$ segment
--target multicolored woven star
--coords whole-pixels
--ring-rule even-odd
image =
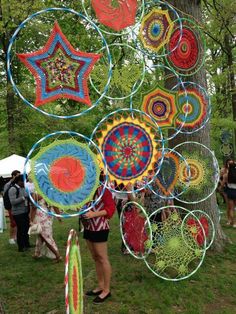
[[[169,15],[168,10],[162,10],[154,8],[151,12],[144,17],[141,24],[139,37],[144,47],[153,51],[158,52],[169,40],[173,27],[173,23]]]
[[[82,103],[91,106],[91,102],[88,89],[87,82],[88,77],[94,65],[100,58],[101,54],[88,53],[75,50],[62,32],[57,22],[55,22],[53,29],[45,46],[41,49],[31,53],[16,54],[18,57],[25,65],[35,77],[36,85],[36,95],[35,106],[38,107],[46,103],[51,102],[57,99],[64,98],[71,99]]]
[[[142,105],[142,110],[149,115],[154,118],[157,123],[160,127],[169,127],[173,125],[174,125],[176,116],[178,112],[177,109],[177,94],[178,93],[169,91],[159,86],[156,87],[156,88],[151,91],[147,94],[143,96]]]

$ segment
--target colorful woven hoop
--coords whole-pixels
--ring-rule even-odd
[[[150,185],[149,188],[153,193],[163,199],[172,199],[181,195],[188,187],[190,183],[190,170],[186,160],[184,159],[182,155],[173,150],[165,149],[164,159],[159,173],[158,173],[154,182],[155,184]],[[183,185],[182,180],[180,185],[180,165],[185,164],[187,170],[186,179]],[[158,163],[159,163],[160,153],[156,157]]]
[[[167,128],[171,126],[175,126],[175,121],[177,114],[177,93],[169,91],[161,86],[157,86],[152,90],[147,93],[148,94],[143,95],[142,105],[141,109],[146,113],[155,119],[158,125],[163,128]]]
[[[154,168],[155,156],[159,147],[160,151],[164,152],[164,143],[162,140],[162,134],[159,128],[151,117],[149,117],[149,122],[147,122],[148,115],[138,110],[124,109],[120,109],[106,116],[97,126],[94,130],[91,137],[97,143],[104,155],[108,170],[110,183],[116,181],[117,185],[123,183],[125,187],[130,184],[134,185],[138,182],[141,182],[147,176],[148,172],[156,170],[158,174],[159,169]],[[135,191],[143,190],[149,182],[148,182]],[[120,191],[112,188],[109,186],[110,189],[119,193]],[[161,158],[162,163],[163,158]],[[131,191],[126,193],[131,193]]]
[[[189,204],[194,204],[202,202],[211,196],[215,192],[219,179],[219,166],[215,156],[213,152],[208,148],[204,145],[197,142],[185,142],[180,144],[173,148],[173,150],[179,152],[185,159],[188,165],[181,163],[179,170],[179,179],[180,183],[185,184],[186,180],[189,180],[189,185],[187,189],[181,195],[174,197],[178,200],[184,203]],[[190,172],[190,179],[189,176],[189,170]]]
[[[117,36],[126,35],[130,34],[131,30],[135,29],[142,19],[144,12],[144,8],[145,0],[131,0],[127,1],[123,0],[117,0],[117,7],[112,6],[112,0],[106,0],[104,1],[100,0],[96,0],[96,4],[94,0],[89,1],[91,2],[87,6],[87,1],[83,0],[81,2],[84,13],[88,19],[93,20],[100,23],[99,28],[104,34],[108,35]],[[132,7],[130,11],[130,6],[127,6],[130,2]],[[105,23],[102,23],[104,19]],[[121,9],[124,7],[124,10]],[[103,9],[101,12],[101,8]]]
[[[205,212],[201,210],[192,210],[190,214],[194,214],[197,218],[196,220],[194,217],[189,218],[189,214],[188,213],[185,217],[186,222],[191,228],[192,226],[192,232],[195,237],[196,240],[199,245],[203,245],[204,239],[205,236],[206,240],[206,251],[210,248],[214,241],[215,237],[215,227],[213,222],[210,216]],[[202,226],[204,230],[204,235],[203,233]],[[200,226],[199,223],[200,223],[202,225]],[[200,221],[198,222],[197,219]]]
[[[55,206],[61,209],[73,209],[77,210],[91,200],[99,184],[99,178],[100,172],[96,157],[92,152],[87,145],[78,142],[72,139],[66,140],[58,140],[40,150],[38,154],[31,159],[31,176],[36,190],[50,205]]]
[[[181,39],[182,34],[181,33],[178,41],[171,51],[167,52],[163,47],[168,43],[175,24],[182,30],[182,22],[177,11],[169,4],[165,1],[146,1],[144,8],[144,15],[141,20],[139,24],[139,28],[134,28],[132,31],[132,35],[133,39],[136,44],[138,49],[144,54],[152,58],[161,57],[165,56],[176,50],[178,46]],[[173,17],[173,20],[169,17]]]
[[[66,314],[83,314],[83,283],[82,268],[81,261],[79,244],[77,234],[74,229],[70,230],[67,242],[66,256],[65,265],[65,294]]]
[[[183,76],[190,76],[194,74],[199,71],[204,62],[205,58],[206,46],[204,37],[198,25],[195,24],[192,20],[186,19],[182,19],[182,30],[177,25],[174,29],[172,33],[169,41],[166,46],[166,50],[167,54],[166,58],[168,65],[172,68],[178,73]],[[173,49],[176,46],[179,41],[178,48],[173,51]],[[180,43],[179,40],[180,36],[181,38]],[[172,53],[168,52],[172,51]]]
[[[138,259],[144,259],[150,252],[150,245],[148,244],[152,242],[152,237],[151,226],[146,212],[143,207],[139,204],[135,202],[128,202],[122,209],[120,217],[120,230],[123,241],[127,249],[131,255]]]
[[[74,100],[85,104],[91,107],[91,103],[87,82],[88,77],[94,65],[102,55],[98,54],[81,52],[74,49],[60,28],[59,24],[55,22],[53,29],[46,44],[42,49],[30,53],[16,54],[20,60],[30,71],[34,75],[36,83],[36,95],[35,106],[38,107],[58,99],[65,98]]]
[[[178,84],[172,89],[178,92],[178,109],[180,112],[176,120],[176,124],[182,124],[184,121],[184,126],[182,127],[180,132],[183,133],[190,134],[198,131],[204,127],[209,120],[211,112],[211,108],[210,99],[206,90],[199,85],[193,82],[183,82],[184,89]],[[187,117],[185,116],[187,112]]]
[[[168,281],[178,281],[186,279],[193,275],[198,270],[202,264],[206,253],[206,240],[204,232],[204,229],[196,216],[188,210],[179,206],[166,206],[157,210],[150,215],[149,218],[151,224],[152,232],[151,254],[148,255],[144,260],[148,268],[157,276]],[[184,218],[187,214],[189,219],[190,217],[196,219],[202,231],[203,237],[203,241],[202,245],[199,245],[194,234]]]
[[[7,54],[7,71],[12,85],[17,95],[22,99],[25,104],[50,117],[65,119],[77,117],[86,113],[99,104],[106,92],[110,83],[112,72],[112,62],[108,46],[104,37],[98,27],[89,19],[76,11],[66,8],[49,8],[44,10],[36,12],[30,16],[19,25],[12,37],[9,44]],[[14,81],[12,73],[13,69],[12,64],[12,49],[21,30],[25,28],[28,22],[45,13],[59,12],[73,13],[84,22],[88,23],[102,39],[102,44],[107,55],[108,76],[103,91],[97,100],[91,103],[88,94],[87,86],[82,78],[87,77],[96,58],[95,54],[84,54],[74,49],[59,29],[58,27],[54,27],[54,31],[45,47],[45,52],[43,48],[36,52],[39,56],[34,53],[30,54],[20,55],[21,59],[35,76],[38,87],[36,105],[25,98],[19,88]],[[52,108],[43,110],[38,106],[46,101],[47,97],[51,101],[60,97],[67,97],[71,99],[79,100],[87,104],[88,108],[78,113],[71,115],[59,115],[57,106],[55,106],[52,113]],[[62,69],[63,67],[62,63],[66,63],[66,69]],[[48,70],[52,72],[48,76]],[[76,75],[77,80],[73,79]],[[58,62],[59,58],[62,61]]]
[[[26,170],[30,159],[31,176],[35,186],[36,191],[46,200],[48,204],[58,207],[63,211],[58,215],[52,211],[47,214],[59,217],[71,217],[80,215],[92,208],[101,198],[104,192],[107,181],[107,169],[104,158],[100,150],[96,144],[85,136],[75,132],[61,131],[59,132],[51,133],[35,143],[27,156],[24,169],[25,183],[26,181]],[[99,180],[100,170],[98,164],[98,159],[102,161],[104,166],[105,182],[99,200],[92,201],[95,192],[99,184]],[[32,203],[41,210],[45,212],[45,209],[36,202],[31,194],[29,190],[27,192]],[[75,140],[76,137],[84,143],[81,143]],[[92,148],[96,155],[91,150]]]
[[[168,43],[170,36],[174,26],[169,14],[168,10],[164,10],[158,9],[154,7],[148,14],[144,16],[140,28],[140,32],[139,36],[142,43],[145,48],[150,50],[156,53]]]

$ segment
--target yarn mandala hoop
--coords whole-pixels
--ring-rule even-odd
[[[78,117],[88,112],[99,104],[105,95],[109,86],[112,74],[112,63],[109,48],[103,35],[97,26],[89,19],[80,13],[68,8],[49,8],[36,12],[23,21],[18,27],[10,40],[7,52],[7,72],[11,83],[15,92],[25,104],[47,116],[60,119],[66,119]],[[87,84],[84,79],[88,77],[93,65],[98,59],[97,55],[90,53],[83,53],[75,50],[59,28],[54,28],[46,45],[33,53],[24,54],[20,54],[19,57],[33,74],[35,78],[36,88],[36,98],[38,104],[43,104],[48,95],[50,107],[43,110],[26,98],[20,88],[14,81],[12,71],[12,64],[13,60],[12,53],[12,47],[16,44],[19,34],[26,26],[29,22],[43,14],[55,14],[59,12],[66,12],[80,18],[84,23],[88,23],[91,29],[95,31],[98,36],[100,36],[103,47],[107,55],[108,65],[108,75],[106,83],[103,90],[100,94],[98,98],[90,103]],[[57,114],[65,106],[63,98],[73,99],[77,101],[81,99],[84,106],[86,104],[84,111],[74,114],[64,115]],[[60,97],[61,99],[61,105],[52,105],[51,102]]]
[[[219,179],[219,167],[218,162],[213,152],[208,148],[204,145],[197,142],[184,142],[172,148],[173,150],[180,153],[186,161],[188,165],[188,169],[185,164],[181,163],[179,170],[179,180],[181,184],[185,184],[186,180],[190,181],[188,187],[182,194],[174,198],[183,203],[190,204],[194,204],[205,201],[207,199],[214,193],[217,187]],[[189,170],[190,172],[190,179],[189,176]]]
[[[205,39],[201,30],[200,27],[191,20],[182,18],[182,29],[176,26],[172,33],[169,41],[166,47],[167,54],[166,56],[166,60],[169,66],[176,71],[179,75],[184,76],[190,76],[198,72],[204,63],[205,59],[206,50],[206,46]],[[175,48],[177,44],[177,48],[172,52],[174,46]],[[180,35],[182,35],[180,42],[179,41]]]
[[[76,231],[72,229],[70,230],[67,242],[66,256],[65,267],[65,294],[66,314],[83,314],[83,284],[82,267],[81,260],[79,243],[78,238]]]
[[[171,5],[164,1],[156,1],[150,2],[150,1],[145,3],[144,15],[141,21],[139,29],[133,29],[132,34],[133,39],[136,44],[138,50],[142,51],[143,54],[155,59],[157,57],[163,57],[172,52],[176,50],[181,39],[182,36],[180,32],[179,39],[175,47],[173,47],[171,51],[167,52],[164,50],[164,46],[168,43],[174,26],[174,23],[178,23],[180,29],[182,29],[182,23],[178,13]],[[171,18],[170,14],[175,17],[173,22]]]
[[[153,184],[149,185],[148,187],[153,193],[161,198],[166,200],[175,198],[179,196],[187,190],[190,183],[190,170],[186,161],[181,154],[171,149],[166,148],[164,153],[164,157],[161,168],[155,179]],[[181,163],[185,164],[188,174],[186,180],[184,184],[180,184],[179,179],[179,168]],[[159,156],[157,156],[157,163],[159,163]]]
[[[184,122],[184,126],[181,128],[180,133],[191,134],[198,131],[202,129],[210,119],[211,111],[211,107],[210,98],[207,93],[205,89],[200,86],[200,85],[193,82],[183,82],[184,89],[178,84],[171,89],[174,90],[178,89],[178,108],[181,113],[176,120],[177,125]],[[186,115],[186,111],[187,113],[187,118]]]
[[[122,209],[120,217],[120,230],[123,241],[129,253],[134,257],[138,259],[144,259],[150,252],[150,247],[149,243],[152,243],[152,235],[151,226],[146,212],[143,207],[139,204],[135,202],[128,202]]]
[[[178,108],[178,94],[177,90],[175,91],[168,90],[160,85],[157,85],[160,80],[164,78],[164,80],[173,77],[177,79],[178,83],[178,91],[181,87],[186,98],[186,104],[188,104],[187,94],[183,83],[181,79],[173,70],[166,66],[161,64],[149,66],[149,70],[158,71],[159,80],[153,87],[150,91],[142,91],[141,101],[136,99],[135,102],[131,96],[130,105],[132,107],[137,103],[141,104],[141,110],[153,118],[161,129],[163,133],[164,141],[166,142],[172,139],[179,134],[184,125],[188,115],[188,112],[181,113]],[[181,114],[182,120],[180,124],[176,124],[176,120],[178,119]],[[169,74],[166,75],[167,70]],[[171,133],[167,132],[171,130]]]
[[[40,140],[32,147],[26,159],[24,171],[25,181],[26,183],[26,169],[29,162],[31,170],[30,176],[37,192],[49,205],[58,207],[62,211],[59,215],[53,211],[48,211],[41,206],[34,198],[31,191],[27,190],[30,200],[36,207],[50,215],[58,217],[72,217],[80,215],[92,208],[101,198],[105,190],[107,179],[107,170],[104,158],[100,150],[95,143],[83,135],[75,132],[61,131],[59,132],[51,133]],[[98,158],[104,162],[104,171],[106,179],[100,196],[96,201],[92,201],[94,193],[99,185],[100,168],[97,161]],[[76,139],[79,139],[79,143]]]
[[[85,14],[88,19],[93,20],[100,24],[99,28],[103,34],[115,36],[128,35],[131,31],[131,30],[135,29],[143,17],[145,0],[117,0],[117,7],[112,6],[112,0],[105,0],[105,4],[103,0],[91,0],[91,5],[86,8],[85,4],[85,0],[82,0],[82,6]],[[95,8],[98,13],[98,17],[94,17],[94,8]],[[95,7],[92,9],[92,2],[95,2]],[[105,23],[104,25],[99,19],[99,18],[103,20]],[[115,32],[112,32],[111,29],[116,30]],[[92,11],[89,13],[89,7]],[[121,9],[124,5],[124,10]]]
[[[149,218],[151,224],[152,232],[151,254],[148,255],[144,260],[148,268],[157,276],[168,281],[178,281],[186,279],[193,275],[198,270],[202,264],[206,253],[206,238],[204,237],[203,247],[199,246],[189,226],[184,222],[183,218],[187,215],[191,216],[198,222],[204,236],[204,230],[200,222],[196,216],[186,209],[178,206],[166,206],[157,210],[150,215]]]
[[[144,55],[130,45],[126,44],[113,43],[113,44],[108,45],[111,56],[113,63],[113,68],[112,73],[113,73],[108,89],[104,98],[107,98],[109,100],[123,100],[132,97],[139,90],[143,83],[145,76],[146,71],[146,67]],[[93,82],[95,78],[100,80],[101,84],[103,84],[103,81],[106,80],[101,73],[105,73],[102,65],[100,69],[99,65],[93,72],[90,77],[90,81],[91,85],[98,94],[101,95],[101,93],[96,87]],[[118,54],[116,49],[121,49],[123,54],[122,58],[123,60],[125,73],[122,72],[122,69],[115,68],[116,60],[117,59],[121,58],[121,50]],[[113,97],[109,94],[114,94],[118,92],[122,91],[123,86],[122,82],[126,82],[126,89],[130,90],[129,94],[122,96],[115,96]],[[125,48],[133,52],[132,60],[125,59]],[[132,70],[129,67],[129,71],[126,71],[127,62],[131,63]],[[113,48],[115,51],[116,59],[113,55]],[[105,49],[103,48],[96,53],[100,53]],[[133,70],[135,75],[131,75]],[[137,59],[137,63],[133,61]],[[138,80],[134,80],[136,76]],[[112,87],[115,91],[113,89],[111,93]],[[127,86],[130,85],[130,88]]]
[[[199,224],[194,217],[189,218],[189,214],[186,215],[183,221],[184,222],[186,221],[187,225],[191,228],[191,231],[195,237],[196,240],[199,245],[202,246],[204,242],[204,238],[206,238],[206,248],[204,249],[208,250],[211,246],[214,241],[215,237],[215,227],[213,222],[211,218],[205,211],[199,210],[193,210],[189,213],[194,214],[194,216],[199,220]],[[204,235],[202,231],[202,230],[202,226],[204,230]],[[201,226],[199,225],[200,222]]]
[[[155,162],[155,156],[159,149],[164,154],[164,143],[162,140],[162,133],[160,129],[153,119],[141,111],[133,109],[121,109],[111,113],[102,119],[92,133],[91,138],[100,148],[104,155],[107,166],[109,178],[109,182],[108,187],[111,191],[119,193],[130,193],[137,192],[145,188],[145,186],[153,181],[152,179],[144,184],[139,188],[130,190],[122,191],[116,188],[114,188],[110,185],[114,182],[118,185],[123,184],[124,188],[128,188],[130,184],[134,187],[138,182],[144,182],[150,170],[151,171],[158,173],[160,169],[154,168]],[[161,167],[163,156],[160,161],[159,167]],[[146,121],[148,117],[150,121]]]

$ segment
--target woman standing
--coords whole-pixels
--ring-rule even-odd
[[[96,272],[98,284],[97,287],[90,291],[87,291],[86,296],[96,296],[92,303],[99,304],[105,301],[109,297],[111,296],[110,289],[111,272],[112,272],[107,250],[107,243],[109,232],[109,220],[112,216],[115,211],[115,203],[109,190],[105,189],[104,194],[95,206],[85,214],[83,215],[82,220],[84,227],[84,239],[86,239],[87,245],[90,251],[92,257],[95,263]],[[100,186],[97,190],[95,194],[95,200],[97,200],[101,194],[104,186]]]
[[[30,215],[30,222],[31,226],[37,223],[40,227],[40,231],[37,235],[36,241],[35,252],[33,256],[36,259],[42,257],[43,255],[49,258],[53,259],[57,262],[61,261],[61,257],[56,243],[53,238],[53,216],[46,212],[50,211],[44,199],[35,193],[34,196],[40,206],[45,209],[45,211],[35,208],[31,206]],[[52,208],[57,214],[60,211],[56,208]]]
[[[236,225],[234,215],[234,211],[236,204],[236,163],[234,162],[229,164],[228,172],[226,182],[227,187],[226,192],[228,200],[228,210],[229,224],[236,228]]]

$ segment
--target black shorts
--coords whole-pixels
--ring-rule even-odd
[[[85,230],[87,229],[84,230],[83,238],[90,241],[91,242],[107,242],[109,233],[109,229],[106,230],[96,231]]]
[[[236,200],[236,189],[234,189],[227,187],[226,193],[228,198],[228,199],[232,200]]]

